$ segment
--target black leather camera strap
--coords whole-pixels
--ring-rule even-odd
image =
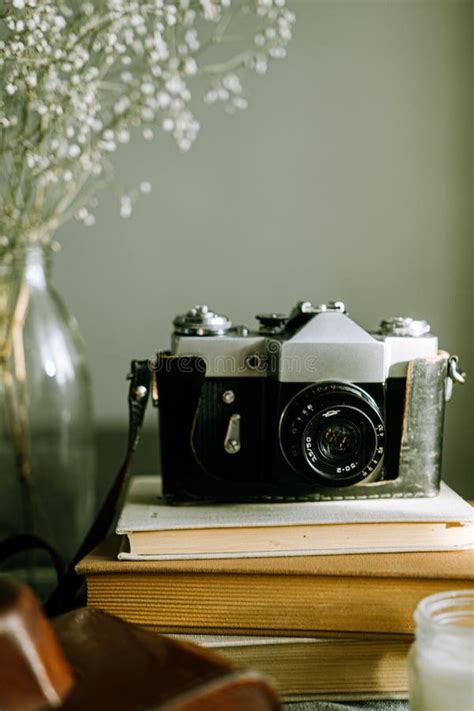
[[[46,604],[46,612],[52,616],[62,613],[74,607],[75,600],[83,579],[76,573],[75,568],[81,559],[86,555],[105,538],[114,520],[128,480],[133,455],[138,445],[142,425],[151,390],[153,371],[149,360],[132,360],[129,377],[130,385],[128,398],[129,410],[129,426],[127,451],[122,465],[90,529],[81,544],[54,592]]]
[[[58,580],[58,585],[45,605],[46,612],[51,616],[65,612],[74,607],[78,592],[82,583],[82,578],[76,574],[75,568],[81,559],[103,540],[107,534],[115,518],[128,479],[133,456],[137,447],[153,380],[153,370],[149,360],[135,360],[131,362],[130,385],[128,397],[129,409],[129,428],[127,449],[123,463],[92,525],[66,570],[60,556],[53,546],[36,535],[24,534],[9,537],[0,542],[0,565],[15,556],[35,550],[47,553],[52,561]]]

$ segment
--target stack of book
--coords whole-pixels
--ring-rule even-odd
[[[284,698],[354,698],[405,697],[407,693],[406,658],[413,634],[413,613],[419,600],[433,592],[474,587],[474,531],[471,507],[443,483],[439,497],[431,499],[396,499],[280,504],[169,506],[160,503],[158,477],[138,477],[133,480],[117,528],[117,536],[105,542],[82,561],[77,570],[87,576],[88,604],[150,629],[193,641],[222,653],[237,664],[252,667],[272,677]]]

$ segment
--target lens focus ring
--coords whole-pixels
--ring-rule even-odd
[[[292,399],[283,413],[280,424],[280,444],[284,455],[288,462],[296,471],[317,479],[321,486],[344,487],[371,478],[382,462],[384,450],[384,424],[379,408],[373,399],[364,391],[356,386],[343,383],[319,383],[306,388]]]

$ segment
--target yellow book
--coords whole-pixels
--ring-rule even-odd
[[[310,636],[317,637],[320,631],[396,633],[409,634],[413,632],[413,613],[419,601],[429,594],[448,590],[474,587],[474,555],[472,551],[389,554],[371,554],[159,561],[117,561],[118,539],[114,537],[79,563],[78,572],[87,576],[88,604],[142,625],[152,625],[166,633],[226,633]]]
[[[313,638],[247,636],[239,635],[193,635],[179,634],[172,637],[198,644],[219,653],[238,666],[251,668],[271,678],[285,701],[322,698],[327,699],[408,698],[407,657],[412,640],[410,635],[375,635],[332,636]]]

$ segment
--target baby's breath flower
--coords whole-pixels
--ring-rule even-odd
[[[182,153],[190,150],[201,128],[191,107],[193,78],[199,74],[205,79],[204,100],[211,104],[221,104],[229,113],[248,107],[241,79],[245,70],[265,74],[271,61],[285,56],[295,17],[286,7],[285,0],[102,0],[98,2],[65,0],[0,0],[0,173],[10,176],[0,184],[0,254],[36,234],[55,227],[72,215],[90,227],[96,221],[91,211],[96,205],[87,195],[91,181],[109,172],[108,156],[120,145],[128,143],[135,129],[149,142],[158,130],[171,135]],[[151,192],[151,183],[142,180],[137,190],[122,194],[119,214],[130,218],[137,196]],[[210,61],[212,49],[221,43],[226,30],[233,34],[233,42],[221,46],[220,62]],[[235,41],[239,18],[246,15],[242,28],[253,21],[250,38]]]
[[[132,213],[132,200],[130,196],[126,195],[121,197],[120,204],[120,216],[125,219],[129,218]]]

